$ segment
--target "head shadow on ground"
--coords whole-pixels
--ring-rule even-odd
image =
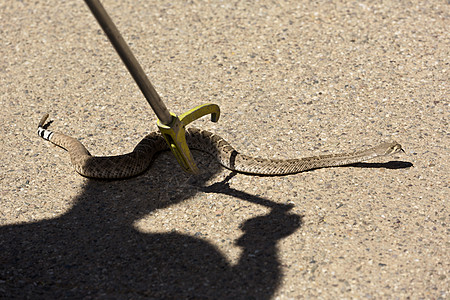
[[[225,181],[209,187],[204,187],[205,182],[218,171],[218,165],[214,163],[213,169],[184,183],[180,183],[161,173],[156,180],[143,176],[126,180],[110,182],[106,181],[88,180],[81,194],[74,200],[71,209],[57,218],[30,223],[0,226],[0,296],[10,298],[115,298],[160,298],[197,299],[208,298],[267,299],[271,297],[281,281],[280,263],[277,251],[277,242],[297,230],[301,224],[301,216],[289,212],[292,207],[230,188]],[[222,193],[229,194],[244,200],[270,207],[269,214],[246,220],[240,227],[244,234],[235,242],[243,251],[237,264],[231,265],[215,246],[200,238],[175,232],[159,233],[144,233],[137,230],[132,224],[154,211],[179,203],[193,196],[198,191],[214,193],[219,200]],[[171,181],[168,201],[162,201],[155,186]],[[169,168],[176,168],[175,162],[171,161]]]

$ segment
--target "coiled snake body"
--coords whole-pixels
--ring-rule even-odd
[[[319,168],[348,165],[372,159],[376,157],[394,154],[403,150],[400,144],[395,142],[383,143],[370,149],[349,153],[335,154],[284,160],[255,158],[238,153],[229,143],[219,136],[207,131],[194,128],[189,128],[186,132],[186,139],[190,148],[208,153],[217,159],[222,166],[236,172],[259,175],[286,175]],[[103,157],[91,156],[88,150],[75,138],[45,129],[44,124],[48,116],[48,114],[41,119],[38,128],[39,136],[67,150],[70,156],[72,165],[78,173],[86,177],[106,179],[117,179],[130,177],[138,175],[145,171],[150,165],[155,154],[168,149],[168,146],[160,133],[156,132],[151,133],[141,140],[132,152],[123,155]]]

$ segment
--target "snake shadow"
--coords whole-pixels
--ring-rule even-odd
[[[403,161],[388,161],[390,162],[381,163],[377,163],[363,162],[351,164],[346,166],[347,167],[369,168],[376,168],[395,169],[399,169],[410,168],[414,166],[411,162]]]
[[[280,284],[282,277],[277,245],[280,240],[296,231],[302,225],[301,216],[292,213],[289,206],[230,188],[225,181],[204,188],[205,183],[220,167],[209,159],[210,166],[199,166],[204,170],[213,170],[194,178],[181,172],[169,155],[162,154],[147,173],[142,176],[124,181],[105,181],[87,180],[82,193],[73,200],[73,206],[64,214],[56,218],[34,222],[0,227],[0,298],[15,299],[270,299]],[[145,233],[139,231],[132,225],[138,220],[156,211],[187,200],[199,191],[215,194],[218,201],[223,193],[271,208],[268,214],[246,220],[240,227],[244,234],[234,243],[243,249],[237,264],[232,265],[214,245],[198,237],[175,232]],[[160,174],[154,170],[168,171]]]

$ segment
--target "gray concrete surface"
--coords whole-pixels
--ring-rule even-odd
[[[0,123],[1,127],[0,298],[154,299],[158,298],[275,299],[342,298],[449,299],[449,72],[449,1],[131,1],[102,1],[168,107],[176,114],[208,101],[220,105],[223,114],[217,125],[201,119],[194,124],[223,136],[240,151],[254,156],[288,158],[364,148],[386,140],[400,141],[407,153],[353,167],[322,169],[284,177],[232,176],[206,155],[195,154],[203,174],[195,177],[182,173],[169,153],[161,154],[146,174],[129,180],[107,182],[84,179],[73,171],[66,152],[40,139],[36,133],[37,122],[46,111],[54,121],[50,128],[79,138],[95,155],[115,155],[130,151],[145,134],[156,129],[153,113],[83,1],[3,1],[0,5]]]

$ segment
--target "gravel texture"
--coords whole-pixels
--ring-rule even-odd
[[[203,173],[198,176],[184,175],[169,152],[161,154],[146,173],[136,178],[113,182],[89,180],[72,171],[66,151],[40,139],[36,133],[38,121],[46,111],[54,121],[49,128],[78,137],[95,155],[114,155],[130,151],[145,134],[156,129],[155,116],[83,1],[1,1],[0,5],[0,124],[2,128],[0,227],[0,298],[61,299],[159,299],[163,298],[224,299],[382,298],[450,299],[449,184],[449,93],[450,5],[448,1],[200,1],[106,0],[102,1],[169,109],[179,114],[201,103],[212,102],[221,106],[222,118],[216,125],[203,118],[194,124],[223,136],[240,151],[254,156],[289,158],[363,148],[394,139],[402,144],[407,153],[352,167],[322,169],[283,177],[256,177],[229,173],[206,155],[194,153]]]

